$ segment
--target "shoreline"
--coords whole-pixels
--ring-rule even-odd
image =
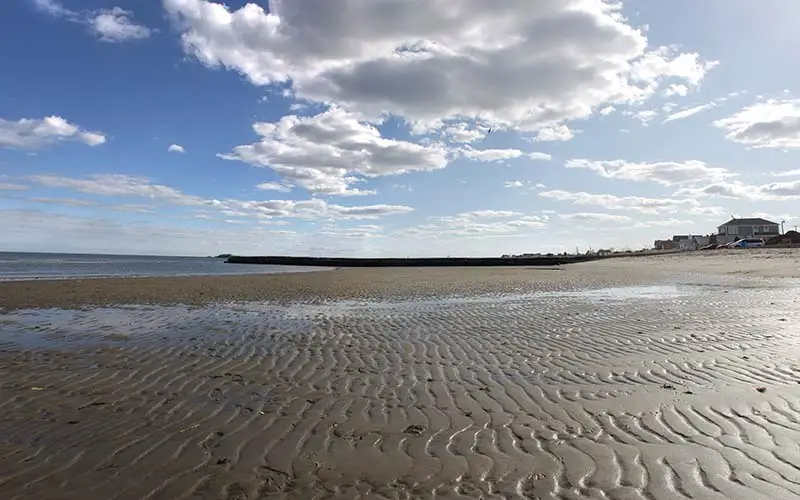
[[[469,296],[479,294],[523,293],[554,288],[567,289],[599,287],[601,282],[612,286],[641,284],[668,275],[716,275],[734,278],[800,278],[800,251],[783,249],[714,254],[705,252],[612,258],[552,267],[442,267],[348,268],[320,269],[298,272],[209,276],[101,278],[77,279],[0,281],[0,312],[36,308],[74,308],[131,304],[156,305],[173,305],[182,304],[196,306],[226,302],[264,302],[285,303],[301,301],[315,302],[343,299],[365,299],[426,298],[440,296]]]
[[[222,302],[265,302],[286,303],[298,301],[318,302],[342,299],[379,299],[433,297],[445,295],[473,295],[477,293],[512,293],[554,286],[558,284],[578,286],[582,280],[580,273],[562,268],[446,268],[406,268],[340,269],[287,273],[216,276],[107,278],[62,280],[0,281],[0,311],[43,308],[74,308],[131,304],[156,305],[174,305],[181,304],[199,306]],[[607,276],[613,282],[625,283],[631,281]]]
[[[340,268],[318,266],[308,266],[310,269],[273,272],[266,271],[264,272],[251,272],[215,274],[203,273],[192,273],[163,275],[147,274],[132,274],[128,275],[118,274],[88,275],[54,276],[18,277],[0,275],[0,283],[33,282],[67,281],[74,280],[94,280],[117,279],[132,279],[155,278],[160,279],[179,278],[200,278],[258,276],[262,276],[280,274],[296,274],[320,272],[333,271]]]

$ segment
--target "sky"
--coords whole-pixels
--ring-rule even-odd
[[[12,0],[0,6],[0,64],[0,250],[185,255],[235,254],[342,256],[475,256],[598,249],[639,249],[676,234],[710,234],[731,217],[765,217],[790,229],[800,224],[800,74],[797,30],[800,2],[733,0],[625,0],[274,0],[257,2],[196,0]]]

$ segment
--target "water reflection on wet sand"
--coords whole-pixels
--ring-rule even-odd
[[[711,281],[515,294],[498,294],[397,301],[318,301],[292,304],[232,303],[206,306],[135,306],[64,310],[22,310],[0,315],[0,497],[9,498],[89,498],[679,498],[791,498],[800,495],[800,333],[792,321],[800,307],[793,284],[752,287],[717,286]]]

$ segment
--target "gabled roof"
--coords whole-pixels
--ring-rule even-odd
[[[733,226],[742,225],[777,225],[777,223],[761,218],[742,218],[738,219],[734,218],[729,221],[725,223],[719,227],[724,226],[735,225]]]

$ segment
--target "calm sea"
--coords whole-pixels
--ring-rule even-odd
[[[0,252],[0,280],[61,279],[100,277],[118,277],[224,275],[263,274],[322,270],[314,267],[225,264],[224,259],[189,257],[137,256],[82,254],[24,253]]]

